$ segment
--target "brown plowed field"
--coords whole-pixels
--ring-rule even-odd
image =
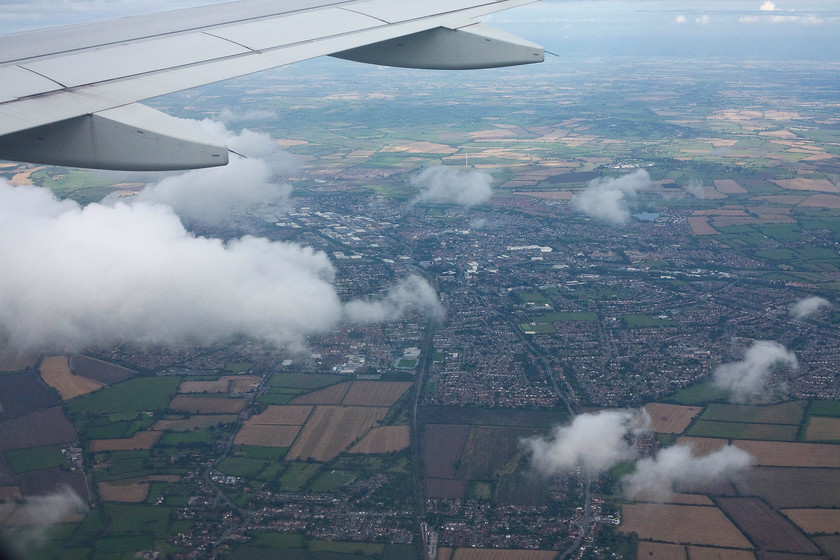
[[[800,531],[789,521],[773,510],[762,500],[755,498],[719,498],[718,503],[721,508],[750,538],[758,547],[764,550],[808,554],[819,554],[819,549]]]
[[[157,431],[138,431],[132,438],[123,438],[92,440],[90,443],[91,452],[110,451],[143,450],[150,449],[160,438],[163,432]]]
[[[840,440],[840,418],[815,417],[811,417],[807,429],[805,439],[809,441],[835,441]]]
[[[162,419],[154,423],[150,429],[158,431],[174,431],[179,432],[190,431],[197,429],[207,428],[219,424],[225,424],[234,422],[238,419],[236,415],[201,415],[192,417],[185,419]]]
[[[661,403],[649,403],[644,407],[650,416],[653,424],[653,430],[658,433],[681,433],[686,429],[693,418],[703,410],[703,407],[677,405]]]
[[[382,406],[389,407],[393,406],[396,402],[413,384],[408,382],[355,381],[346,394],[341,404],[348,406]]]
[[[727,194],[746,194],[748,191],[735,181],[730,179],[717,179],[713,181],[716,189],[722,193]]]
[[[111,482],[98,482],[97,487],[100,497],[105,501],[133,503],[137,503],[145,501],[148,496],[151,481],[173,482],[180,481],[180,477],[176,475],[156,475],[139,479],[135,479],[127,481]]]
[[[410,445],[410,427],[407,425],[399,425],[397,426],[386,426],[373,428],[358,444],[351,448],[350,453],[372,454],[385,453],[399,451],[405,449]]]
[[[176,395],[169,405],[172,410],[184,411],[195,414],[214,414],[235,413],[240,411],[246,405],[246,400],[241,398],[211,397],[195,397],[183,395]]]
[[[103,384],[108,385],[122,381],[136,375],[133,370],[90,357],[81,355],[72,355],[69,360],[71,369],[78,375],[88,378]]]
[[[712,548],[692,546],[687,546],[688,552],[690,560],[755,560],[756,556],[752,551]]]
[[[684,505],[695,505],[712,506],[715,504],[707,495],[697,494],[673,493],[663,502],[661,497],[653,496],[641,492],[626,498],[638,502],[646,502],[664,503]]]
[[[65,415],[60,406],[41,410],[10,420],[0,423],[0,451],[73,442],[77,439],[76,431]],[[37,425],[37,429],[32,428]]]
[[[840,532],[840,510],[836,509],[788,509],[781,512],[808,534],[823,533],[830,534]]]
[[[295,425],[290,426],[276,425],[250,424],[244,424],[236,435],[234,442],[236,444],[269,447],[290,447],[301,428]]]
[[[460,458],[470,430],[469,425],[447,424],[430,424],[426,426],[422,441],[422,460],[425,476],[437,478],[454,478],[456,470],[455,466]]]
[[[795,467],[815,467],[840,468],[840,445],[779,442],[744,440],[737,440],[733,443],[738,447],[751,454],[756,460],[756,464],[764,466]]]
[[[640,539],[665,542],[715,546],[747,549],[751,549],[752,545],[744,536],[726,517],[719,509],[711,507],[678,505],[628,504],[623,507],[623,522],[619,530],[626,534],[637,532]]]
[[[312,413],[286,456],[287,460],[304,460],[308,458],[318,461],[328,461],[347,449],[356,440],[362,437],[386,415],[388,408],[360,407],[318,406]]]
[[[791,508],[823,508],[840,507],[840,469],[824,469],[777,467],[753,467],[735,482],[740,495],[751,495],[761,497],[778,509]]]
[[[184,381],[179,385],[178,393],[237,393],[248,392],[260,384],[261,378],[257,376],[223,376],[218,379],[213,381]]]
[[[44,382],[57,390],[63,400],[68,400],[97,390],[104,385],[81,376],[75,375],[71,372],[67,356],[46,356],[42,361],[39,369]]]
[[[303,425],[313,409],[313,406],[305,405],[274,405],[268,407],[265,411],[250,418],[246,423],[250,424],[281,425]]]
[[[656,543],[645,541],[638,541],[637,558],[647,560],[686,560],[686,555],[685,546],[676,544]]]
[[[0,374],[0,395],[2,395],[2,410],[0,410],[0,419],[5,421],[14,418],[45,408],[61,404],[61,400],[53,389],[46,385],[36,371],[29,370],[25,371]]]
[[[467,487],[467,481],[462,480],[435,478],[425,478],[425,493],[427,498],[460,499],[465,496]]]
[[[344,382],[334,385],[294,398],[290,403],[297,405],[340,405],[352,383],[350,382]]]
[[[19,486],[0,486],[0,500],[15,500],[21,497],[21,492]]]

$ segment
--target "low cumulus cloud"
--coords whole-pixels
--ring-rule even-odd
[[[832,304],[827,300],[821,297],[815,296],[798,301],[790,307],[790,312],[793,317],[797,319],[804,319],[812,315],[821,309],[827,307],[832,307]]]
[[[17,350],[78,351],[90,346],[123,342],[171,345],[184,343],[211,344],[244,335],[293,350],[305,350],[305,337],[330,331],[346,316],[333,285],[334,269],[326,254],[304,246],[248,236],[228,242],[191,235],[170,207],[157,203],[90,204],[83,208],[74,202],[57,200],[48,190],[30,186],[14,187],[0,180],[0,316],[0,334]],[[424,291],[416,279],[406,287],[384,296],[386,313],[370,314],[367,320],[392,319],[418,303],[403,304],[400,296],[420,298],[433,296],[433,290]]]
[[[770,0],[765,0],[767,1],[763,2],[759,8],[760,11],[776,11],[777,9],[775,3]]]
[[[559,472],[570,471],[579,466],[589,473],[600,473],[606,471],[620,461],[634,459],[638,452],[635,440],[637,436],[649,430],[650,418],[644,410],[610,410],[589,414],[581,414],[575,417],[570,425],[555,427],[548,437],[539,436],[526,439],[522,442],[526,449],[532,453],[532,465],[539,472],[545,475],[551,475]]]
[[[422,202],[453,204],[469,207],[481,204],[488,201],[492,196],[491,175],[484,171],[459,167],[438,165],[426,168],[418,175],[411,179],[411,185],[419,189],[419,194],[412,200],[411,204]]]
[[[610,177],[598,178],[590,181],[585,189],[573,197],[572,203],[578,211],[595,218],[613,224],[624,224],[630,219],[630,213],[629,206],[638,195],[640,190],[651,186],[651,180],[647,170],[639,169],[631,173],[616,178]]]
[[[67,486],[63,486],[53,493],[45,496],[29,496],[17,506],[12,515],[14,525],[18,527],[14,534],[14,541],[10,543],[21,553],[25,553],[27,548],[42,545],[47,536],[48,529],[56,524],[64,522],[72,515],[86,512],[88,508],[84,500],[76,494],[74,490]]]
[[[748,453],[732,445],[728,445],[706,455],[694,456],[691,446],[685,445],[676,445],[660,451],[655,457],[645,458],[637,461],[634,472],[623,477],[621,481],[627,497],[631,499],[643,499],[663,502],[670,497],[674,483],[707,484],[726,480],[747,468],[753,461],[753,457]]]
[[[798,369],[798,362],[794,353],[789,351],[781,344],[771,341],[755,341],[747,350],[742,361],[720,365],[713,373],[713,385],[731,393],[731,401],[736,402],[744,402],[754,395],[764,395],[767,390],[767,383],[773,371],[781,368]]]
[[[697,199],[705,199],[705,190],[703,184],[699,180],[693,179],[683,189]]]
[[[189,171],[185,173],[169,176],[155,183],[149,184],[139,193],[127,199],[112,194],[103,203],[112,204],[119,200],[127,200],[130,204],[149,202],[163,203],[173,208],[180,217],[189,222],[218,225],[234,221],[245,212],[262,217],[273,217],[285,211],[288,205],[289,185],[278,181],[278,177],[286,177],[297,169],[293,156],[281,150],[267,135],[246,130],[237,133],[229,132],[221,122],[206,120],[192,122],[205,133],[224,143],[232,150],[247,157],[232,156],[227,166]]]
[[[441,320],[445,316],[445,311],[434,288],[422,277],[415,275],[411,275],[389,289],[384,296],[378,299],[369,298],[354,300],[347,303],[344,308],[345,317],[348,321],[358,323],[367,323],[384,322],[396,319],[410,311],[417,311],[434,320]]]
[[[264,121],[277,120],[280,116],[278,111],[274,110],[266,110],[254,109],[241,111],[228,108],[224,108],[218,115],[218,120],[226,124],[230,124],[242,122]]]

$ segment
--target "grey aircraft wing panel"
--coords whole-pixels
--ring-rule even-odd
[[[122,19],[0,36],[0,159],[120,169],[166,169],[200,167],[227,163],[227,150],[208,139],[202,140],[182,122],[162,115],[153,118],[148,108],[133,105],[141,100],[324,55],[370,63],[421,68],[483,68],[543,61],[543,50],[539,46],[476,23],[478,17],[536,1],[530,0],[349,0],[242,0],[235,2]],[[152,138],[168,140],[170,157],[161,161],[159,150],[143,151]],[[132,161],[120,161],[121,140],[133,152]],[[109,149],[96,145],[107,136]],[[143,128],[144,121],[154,128]]]

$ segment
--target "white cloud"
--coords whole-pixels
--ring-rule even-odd
[[[639,169],[633,172],[617,178],[608,177],[595,179],[589,182],[587,188],[573,197],[572,203],[578,210],[592,217],[614,224],[622,224],[628,222],[630,215],[628,206],[638,194],[639,190],[651,186],[650,176],[646,170]]]
[[[350,301],[344,306],[345,318],[351,322],[362,323],[383,322],[393,320],[412,310],[421,312],[428,317],[438,320],[444,318],[445,312],[434,288],[422,277],[415,275],[411,275],[389,289],[383,297],[378,299],[369,298]]]
[[[641,499],[657,501],[664,501],[671,495],[673,484],[687,482],[705,484],[725,480],[748,467],[754,461],[750,454],[732,445],[727,445],[716,451],[699,457],[694,455],[690,446],[678,445],[661,450],[656,457],[642,459],[638,461],[634,472],[621,478],[628,499]]]
[[[604,472],[620,461],[634,459],[638,451],[634,440],[636,436],[648,430],[650,425],[650,419],[644,410],[611,410],[590,414],[581,414],[575,417],[571,424],[566,426],[556,426],[548,437],[534,437],[523,440],[523,444],[532,454],[532,464],[537,471],[546,475],[572,470],[579,466],[588,472],[595,473]]]
[[[687,19],[686,16],[682,15],[678,15],[675,19],[675,23],[679,24],[683,24],[687,23]]]
[[[705,190],[702,184],[699,180],[693,179],[683,189],[697,199],[705,199]]]
[[[188,232],[171,209],[163,204],[146,203],[80,206],[70,201],[58,201],[48,190],[31,187],[14,187],[0,180],[0,332],[17,350],[70,351],[123,341],[169,345],[184,343],[212,344],[241,334],[294,350],[304,350],[306,337],[331,330],[346,316],[332,283],[335,270],[325,254],[307,247],[246,236],[226,243],[216,239],[197,237]],[[385,296],[387,312],[366,320],[391,319],[406,310],[418,306],[428,294],[414,281],[405,292],[418,298],[409,303],[402,302],[400,291]]]
[[[766,0],[766,1],[762,3],[759,9],[761,11],[776,11],[777,9],[775,3],[770,0]]]
[[[255,109],[242,111],[225,108],[218,115],[218,120],[226,124],[238,123],[239,122],[262,121],[277,120],[280,116],[279,112],[275,110],[267,110]]]
[[[66,486],[62,486],[52,494],[41,496],[27,496],[15,509],[13,515],[15,522],[19,527],[14,533],[15,539],[9,543],[25,555],[27,548],[40,546],[46,538],[48,529],[59,523],[66,522],[69,517],[73,515],[86,512],[88,507],[84,500],[76,494],[74,490]]]
[[[711,20],[709,16],[704,14],[695,20],[698,24],[704,25],[708,24],[712,21]]]
[[[767,381],[775,368],[783,368],[798,369],[798,362],[794,353],[789,351],[781,344],[770,341],[754,341],[752,345],[748,348],[742,361],[720,365],[713,373],[713,385],[731,392],[731,401],[736,402],[744,402],[752,395],[765,393],[767,388]]]
[[[420,202],[445,203],[461,205],[467,207],[478,205],[488,201],[492,197],[491,178],[490,174],[483,171],[450,166],[439,165],[426,168],[418,175],[411,179],[411,184],[420,190],[419,194],[412,200],[412,204]]]
[[[821,297],[815,296],[798,301],[790,307],[790,312],[793,317],[797,319],[804,319],[815,313],[825,307],[833,307],[829,301]]]
[[[287,206],[290,188],[287,184],[277,183],[276,176],[287,176],[296,170],[296,163],[293,157],[279,148],[267,135],[246,130],[236,133],[229,132],[222,123],[205,120],[191,122],[205,133],[224,143],[232,150],[247,157],[232,156],[229,165],[221,167],[195,170],[167,177],[144,188],[139,194],[124,200],[130,203],[155,202],[170,205],[184,220],[216,225],[233,221],[239,215],[245,212],[264,217],[271,217],[283,212]],[[112,195],[106,199],[105,204],[111,204],[120,198]]]

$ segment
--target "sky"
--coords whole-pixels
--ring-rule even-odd
[[[840,0],[704,0],[695,2],[656,0],[623,0],[545,1],[489,16],[488,22],[542,44],[561,58],[646,56],[745,60],[753,59],[839,60],[840,51]],[[0,33],[4,33],[221,2],[210,0],[33,0],[0,0]]]

